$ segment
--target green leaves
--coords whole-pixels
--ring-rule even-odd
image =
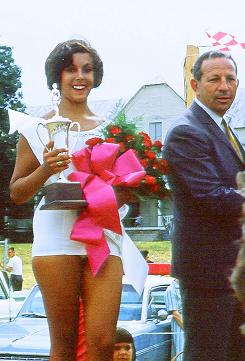
[[[16,154],[16,146],[18,138],[18,133],[8,134],[9,130],[9,124],[8,109],[10,108],[14,110],[21,111],[25,111],[25,106],[22,102],[21,81],[20,82],[21,70],[15,63],[12,54],[12,48],[8,46],[0,46],[0,170],[1,178],[0,185],[0,193],[1,207],[2,211],[0,215],[0,236],[3,232],[3,218],[5,214],[5,208],[10,204],[9,195],[9,182],[13,171]]]
[[[3,111],[10,108],[19,111],[25,111],[25,105],[21,102],[22,97],[21,86],[22,85],[20,80],[21,74],[21,70],[14,62],[12,54],[12,48],[8,46],[0,46],[0,129],[6,133],[8,133],[9,129],[9,124],[7,112]]]

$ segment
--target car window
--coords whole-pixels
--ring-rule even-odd
[[[141,319],[142,305],[142,295],[140,298],[139,296],[132,286],[133,285],[124,284],[123,286],[121,300],[119,315],[119,320],[122,321],[139,320]]]
[[[0,299],[6,299],[7,298],[5,293],[4,292],[4,288],[2,287],[4,287],[1,280],[0,281]]]
[[[45,311],[42,296],[38,286],[36,286],[28,297],[21,310],[20,316],[27,317],[28,315],[31,317],[35,317],[35,315],[41,315],[45,316]]]
[[[0,284],[0,299],[6,299],[6,297]]]
[[[44,306],[42,296],[40,290],[35,294],[35,295],[32,300],[31,304],[30,305],[30,312],[40,314],[45,314]]]
[[[164,299],[164,293],[166,290],[167,286],[161,285],[163,286],[158,286],[151,289],[149,297],[148,307],[147,318],[155,318],[157,317],[157,313],[158,311],[163,309],[166,310],[166,307]]]

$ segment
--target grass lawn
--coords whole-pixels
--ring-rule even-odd
[[[32,271],[31,260],[31,249],[32,245],[29,243],[23,244],[19,244],[15,243],[7,245],[10,247],[12,246],[15,248],[16,254],[22,258],[23,264],[23,279],[24,277],[23,289],[28,289],[32,287],[35,283],[35,279]],[[151,260],[155,262],[170,262],[171,256],[171,243],[168,241],[159,241],[157,242],[135,242],[136,246],[141,250],[145,249],[149,251],[149,255]],[[0,261],[3,262],[3,253],[4,251],[2,245],[0,248]]]

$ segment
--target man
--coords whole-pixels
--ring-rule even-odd
[[[172,355],[174,356],[179,355],[177,361],[183,361],[183,357],[182,353],[184,348],[184,333],[183,329],[182,310],[182,304],[180,291],[179,287],[179,283],[178,279],[173,279],[170,285],[169,285],[164,293],[164,298],[167,311],[172,315],[171,325],[172,339]]]
[[[6,267],[6,271],[11,273],[10,277],[10,281],[12,288],[14,291],[18,291],[22,290],[23,279],[22,274],[22,262],[21,258],[16,255],[14,247],[10,247],[8,250],[9,261]]]
[[[200,56],[194,65],[191,86],[197,95],[190,108],[185,111],[173,125],[169,131],[165,140],[164,157],[170,165],[169,182],[173,193],[174,205],[174,229],[172,251],[172,275],[179,279],[182,296],[185,339],[184,361],[235,361],[245,359],[244,350],[244,341],[239,331],[239,325],[243,323],[243,317],[240,306],[231,289],[229,278],[237,256],[241,234],[239,219],[245,211],[243,206],[244,198],[236,190],[236,175],[238,171],[245,169],[244,158],[244,153],[233,132],[233,145],[226,134],[227,127],[222,118],[231,105],[235,97],[238,84],[236,63],[229,54],[210,51]]]
[[[114,346],[113,361],[122,361],[120,360],[127,361],[135,361],[136,359],[136,353],[135,349],[134,342],[132,335],[125,329],[118,327],[116,333],[115,343]]]
[[[151,261],[149,255],[149,251],[147,250],[142,250],[140,251],[142,255],[148,264],[149,263],[153,263],[153,261]]]

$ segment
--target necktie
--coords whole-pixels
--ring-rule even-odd
[[[243,163],[244,161],[244,151],[242,147],[242,146],[233,132],[230,127],[225,120],[226,119],[222,119],[222,124],[224,128],[225,132],[225,133],[231,144],[235,150],[237,154],[241,160]]]

